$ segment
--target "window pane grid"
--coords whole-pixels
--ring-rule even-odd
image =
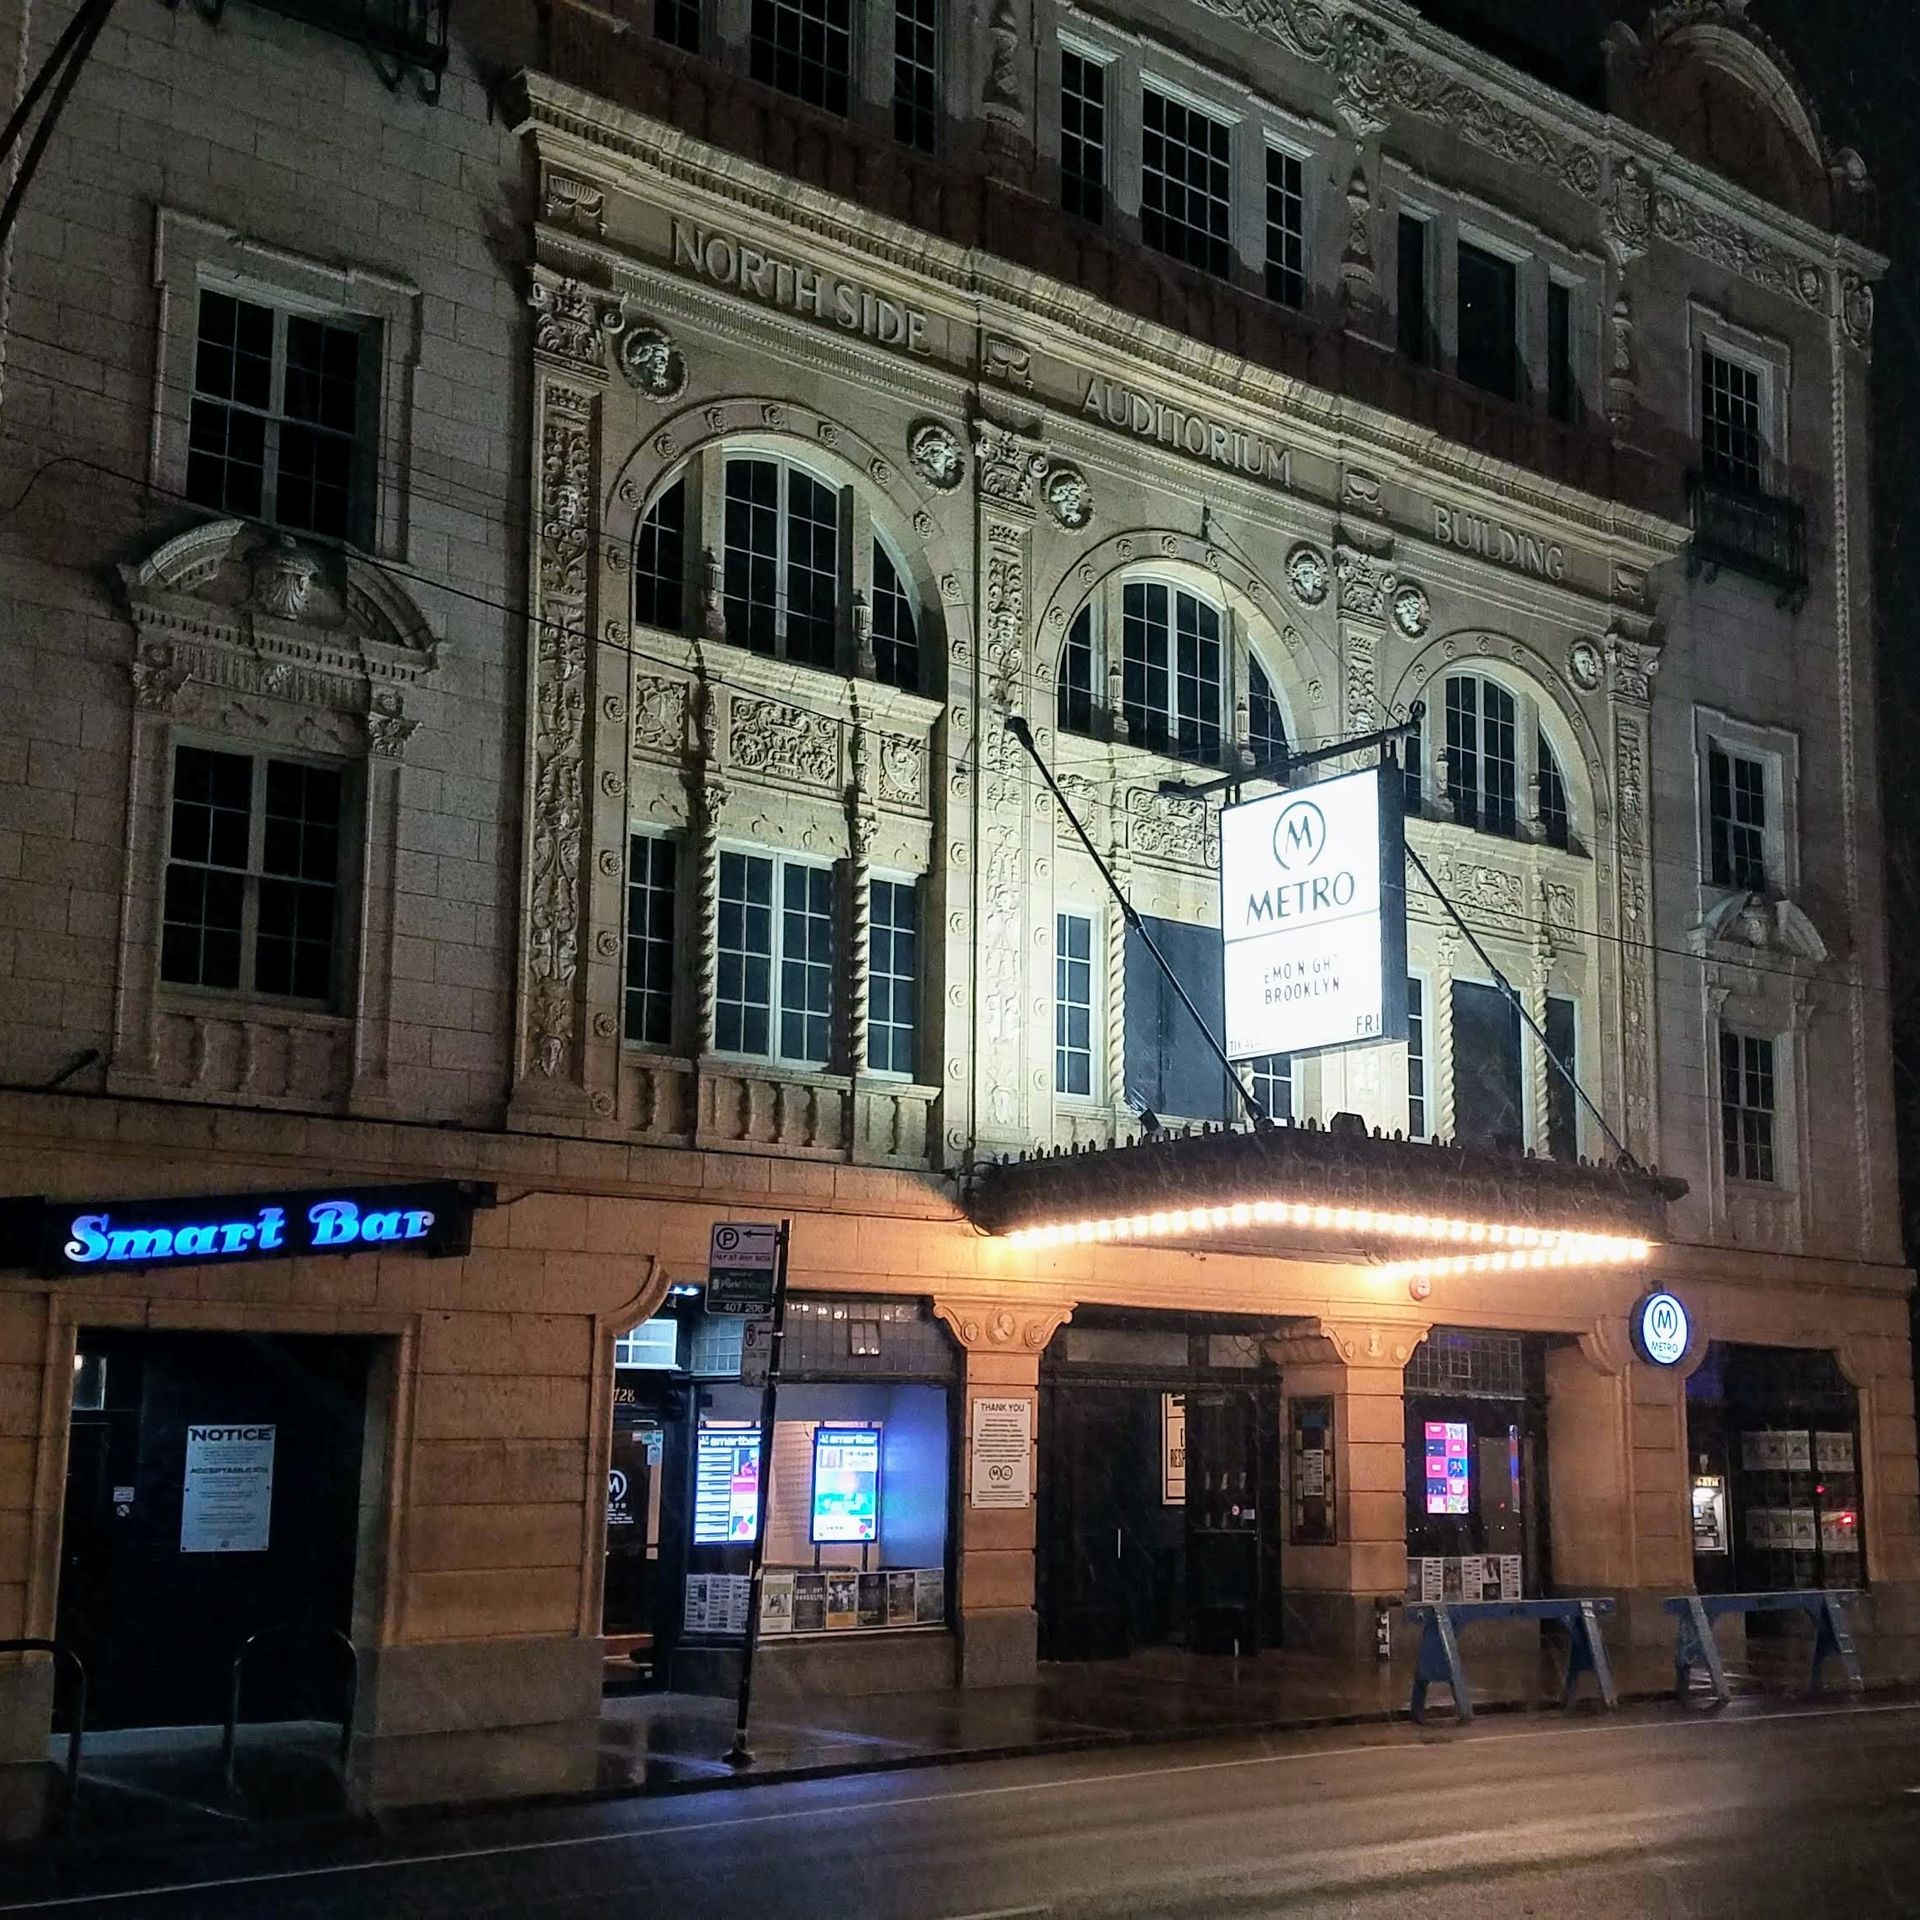
[[[175,753],[167,871],[163,883],[160,977],[169,983],[317,1002],[333,998],[339,939],[341,837],[345,788],[340,770],[181,745]]]
[[[717,897],[717,966],[715,1038],[720,1051],[765,1057],[771,1052],[772,1026],[773,910],[773,858],[725,851],[720,855]]]
[[[1709,748],[1709,822],[1712,884],[1759,893],[1767,892],[1765,766],[1760,762],[1716,747]]]
[[[367,340],[363,330],[302,315],[281,314],[267,305],[205,288],[199,298],[193,395],[190,404],[186,495],[200,505],[332,538],[349,538],[355,530]]]
[[[896,139],[921,151],[934,152],[937,140],[938,0],[894,0],[894,111]]]
[[[1252,1059],[1243,1065],[1251,1090],[1269,1118],[1277,1120],[1291,1119],[1293,1112],[1293,1061],[1291,1055],[1273,1054]]]
[[[851,40],[849,0],[752,0],[750,70],[753,77],[807,103],[844,116],[848,109]]]
[[[635,834],[630,839],[627,898],[625,1038],[656,1047],[672,1044],[677,845],[660,835]]]
[[[1056,916],[1056,1091],[1069,1096],[1092,1097],[1092,917],[1063,911]]]
[[[1425,1139],[1428,1133],[1426,1080],[1425,1013],[1422,981],[1410,976],[1407,981],[1408,1042],[1407,1047],[1408,1130],[1411,1139]]]
[[[1776,1107],[1773,1042],[1759,1037],[1723,1032],[1720,1037],[1720,1092],[1723,1133],[1724,1170],[1728,1178],[1769,1183],[1775,1181],[1774,1127]]]
[[[1560,1063],[1560,1069],[1549,1064],[1546,1085],[1547,1153],[1556,1160],[1571,1161],[1578,1157],[1578,1113],[1572,1081],[1578,1075],[1577,1044],[1577,1011],[1574,1001],[1558,997],[1548,997],[1545,1008],[1547,1041],[1551,1059]]]
[[[920,655],[914,604],[902,584],[899,573],[878,540],[872,548],[872,630],[877,678],[885,683],[911,690],[920,685]]]
[[[1757,491],[1763,488],[1767,474],[1761,419],[1761,377],[1758,371],[1703,350],[1702,371],[1702,455],[1704,470],[1712,477]]]
[[[1221,629],[1219,611],[1192,596],[1158,582],[1131,582],[1123,589],[1123,705],[1132,741],[1200,763],[1217,763],[1220,750]]]
[[[916,1064],[918,937],[917,891],[912,883],[877,880],[871,883],[870,994],[868,1062],[872,1070],[913,1076]]]
[[[1070,214],[1096,222],[1104,218],[1106,187],[1106,71],[1104,65],[1063,49],[1061,93],[1061,180],[1063,209]]]
[[[654,0],[653,29],[655,40],[691,53],[699,50],[700,7],[697,0]]]
[[[1404,812],[1411,817],[1420,818],[1423,802],[1424,716],[1413,720],[1401,746],[1402,803]]]
[[[1268,297],[1298,310],[1305,304],[1304,211],[1303,163],[1296,155],[1269,146],[1266,157],[1266,290]]]
[[[1453,675],[1447,681],[1447,750],[1448,792],[1459,823],[1510,837],[1517,833],[1517,729],[1515,700],[1502,687],[1471,675]]]
[[[1249,657],[1249,676],[1248,746],[1257,765],[1266,765],[1280,758],[1289,750],[1283,712],[1266,673],[1259,660]]]
[[[1057,720],[1063,730],[1084,734],[1093,732],[1094,703],[1093,694],[1093,611],[1089,605],[1081,609],[1071,624],[1062,654],[1057,700]]]
[[[783,863],[780,975],[780,1054],[785,1060],[824,1066],[830,1057],[834,954],[833,876],[828,869]]]
[[[1558,764],[1544,733],[1536,733],[1536,746],[1539,786],[1539,824],[1546,844],[1565,850],[1571,841],[1571,816],[1566,786]]]
[[[1143,91],[1141,222],[1144,241],[1159,252],[1222,278],[1229,277],[1231,266],[1230,127],[1149,88]]]
[[[634,572],[634,616],[636,623],[678,633],[682,629],[684,617],[686,488],[684,480],[676,482],[660,496],[643,520],[636,544]]]

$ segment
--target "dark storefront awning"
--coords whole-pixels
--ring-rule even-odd
[[[1251,1253],[1300,1250],[1315,1258],[1381,1261],[1414,1274],[1630,1264],[1643,1260],[1666,1232],[1666,1205],[1686,1193],[1686,1183],[1629,1164],[1601,1165],[1386,1137],[1340,1118],[1332,1126],[1269,1124],[1252,1130],[1212,1129],[1104,1148],[1046,1153],[976,1167],[969,1192],[969,1214],[984,1231],[1030,1246],[1179,1240],[1190,1245]]]

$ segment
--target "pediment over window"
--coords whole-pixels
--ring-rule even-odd
[[[1819,966],[1831,956],[1827,945],[1804,911],[1792,902],[1738,889],[1721,894],[1709,904],[1692,933],[1696,951],[1737,959],[1753,952],[1771,953]]]
[[[439,665],[440,643],[411,599],[382,568],[354,553],[296,539],[244,520],[222,520],[199,526],[166,542],[144,561],[120,569],[133,620],[145,641],[163,643],[176,683],[198,678],[269,694],[286,694],[302,672],[351,682],[404,686]],[[312,705],[346,705],[336,690],[315,684],[302,696]],[[240,668],[229,649],[253,663]]]

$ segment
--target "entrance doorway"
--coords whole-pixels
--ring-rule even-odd
[[[1148,1647],[1174,1647],[1201,1654],[1253,1654],[1280,1641],[1280,1386],[1253,1337],[1159,1325],[1076,1323],[1054,1341],[1043,1367],[1037,1573],[1042,1658],[1061,1660],[1121,1658]]]
[[[363,1488],[371,1341],[333,1337],[82,1330],[77,1340],[56,1632],[86,1662],[89,1724],[104,1728],[218,1723],[226,1711],[230,1663],[244,1640],[268,1628],[317,1627],[351,1633],[363,1502],[380,1496]],[[340,1660],[299,1642],[248,1665],[247,1711],[274,1718],[324,1717],[340,1711]]]

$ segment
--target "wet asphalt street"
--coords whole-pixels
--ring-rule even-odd
[[[971,1920],[1117,1915],[1226,1920],[1278,1914],[1433,1920],[1491,1916],[1866,1916],[1920,1913],[1920,1706],[1873,1700],[1830,1708],[1738,1708],[1719,1717],[1647,1710],[1612,1718],[1489,1717],[1472,1730],[1365,1729],[956,1767],[419,1825],[320,1862],[231,1853],[180,1860],[177,1890],[117,1896],[70,1892],[66,1905],[21,1907],[0,1877],[0,1911],[184,1920],[481,1919],[572,1920],[664,1915],[754,1920]]]

